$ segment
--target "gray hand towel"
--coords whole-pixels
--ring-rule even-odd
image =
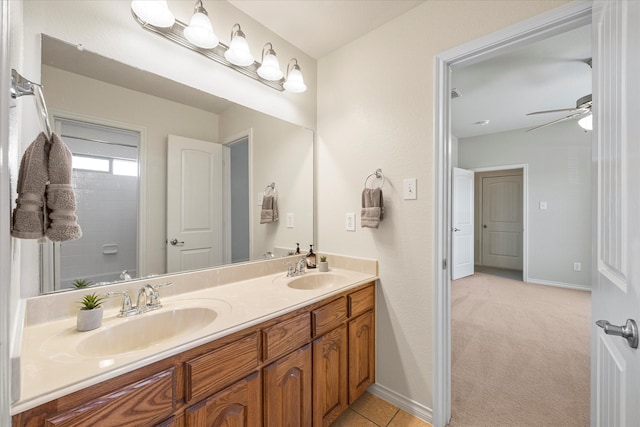
[[[78,239],[83,235],[80,227],[77,222],[75,196],[71,183],[72,177],[72,153],[60,138],[55,133],[52,134],[48,165],[49,177],[50,182],[47,188],[47,207],[49,210],[49,219],[52,221],[46,231],[46,236],[53,241],[62,241]]]
[[[17,187],[18,196],[13,214],[11,235],[18,238],[29,239],[37,239],[43,237],[46,226],[45,201],[45,190],[48,180],[48,148],[47,139],[44,133],[40,133],[26,150],[22,158],[19,171]]]
[[[260,221],[261,224],[268,223],[277,222],[279,218],[277,203],[277,199],[275,195],[266,196],[266,194],[263,198]]]
[[[365,188],[362,193],[361,225],[361,227],[373,228],[377,229],[384,216],[383,196],[381,188]]]

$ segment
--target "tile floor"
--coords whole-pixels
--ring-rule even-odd
[[[431,425],[385,401],[367,392],[365,392],[362,396],[347,409],[330,427],[431,427]]]

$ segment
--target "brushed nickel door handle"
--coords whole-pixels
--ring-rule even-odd
[[[596,325],[604,329],[605,334],[609,335],[618,336],[625,338],[631,347],[635,349],[638,348],[639,339],[638,332],[638,328],[636,322],[632,319],[627,319],[626,324],[622,326],[616,326],[605,320],[597,320]]]

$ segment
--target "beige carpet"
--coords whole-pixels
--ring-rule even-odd
[[[536,285],[481,273],[452,282],[452,414],[451,427],[496,427],[553,426],[564,427],[589,426],[590,387],[590,312],[591,296],[589,292]]]

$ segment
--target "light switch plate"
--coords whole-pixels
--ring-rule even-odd
[[[409,178],[403,180],[403,196],[404,200],[413,200],[417,199],[417,178]]]
[[[539,204],[539,209],[542,210],[547,210],[547,202],[545,201],[540,201]]]
[[[294,228],[294,213],[287,213],[286,220],[286,224],[287,228]]]
[[[262,206],[264,193],[262,192],[258,192],[256,196],[257,204],[258,206]]]
[[[355,221],[355,213],[351,212],[352,213],[346,213],[346,222],[345,226],[347,231],[354,231],[356,230]]]

